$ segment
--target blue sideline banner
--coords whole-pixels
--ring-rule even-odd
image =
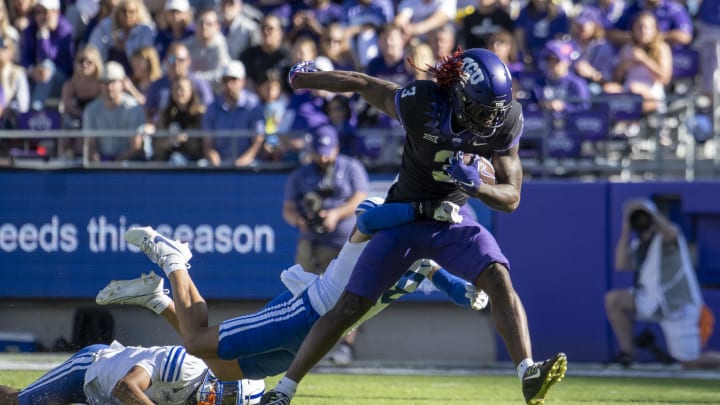
[[[151,225],[163,233],[179,240],[190,242],[193,255],[191,273],[203,294],[209,299],[269,299],[284,289],[278,277],[283,269],[293,264],[297,230],[287,225],[281,217],[283,191],[287,173],[260,173],[229,171],[4,171],[0,176],[0,298],[91,298],[111,279],[133,278],[151,270],[163,273],[134,247],[127,244],[123,237],[125,230],[134,225]],[[384,195],[393,175],[373,175],[373,194]],[[474,204],[479,220],[486,225],[490,224],[490,211],[480,204]],[[444,299],[436,293],[414,299]]]

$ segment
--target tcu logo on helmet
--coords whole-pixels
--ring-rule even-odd
[[[474,85],[484,80],[484,75],[482,70],[478,64],[474,59],[466,56],[463,60],[463,69],[467,77],[467,79],[470,84]]]

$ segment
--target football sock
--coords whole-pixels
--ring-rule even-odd
[[[294,397],[297,389],[298,383],[292,380],[285,376],[279,380],[274,390],[285,394],[290,398]]]
[[[162,268],[165,273],[168,277],[173,272],[177,270],[186,270],[190,267],[185,261],[182,255],[178,254],[170,254],[170,255],[163,257]]]
[[[149,309],[158,315],[159,315],[173,302],[171,298],[164,294],[158,295],[152,297],[145,303],[145,307]]]
[[[532,365],[534,364],[534,362],[531,358],[527,358],[523,360],[522,360],[517,367],[517,371],[519,379],[522,381],[524,375],[526,370]]]
[[[446,269],[442,268],[434,273],[431,281],[440,291],[448,295],[455,304],[462,307],[470,308],[470,303],[468,297],[466,297],[466,281],[450,274]]]

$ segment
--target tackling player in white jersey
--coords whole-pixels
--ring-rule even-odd
[[[289,290],[278,296],[258,312],[225,321],[216,326],[208,326],[206,304],[189,275],[189,261],[192,255],[187,245],[168,239],[149,227],[128,229],[126,239],[144,252],[165,271],[172,284],[173,300],[163,294],[162,279],[153,274],[132,280],[112,282],[98,294],[96,301],[100,304],[114,303],[143,305],[162,315],[180,334],[189,352],[210,362],[213,372],[224,381],[245,378],[259,379],[285,371],[314,322],[335,304],[344,288],[355,264],[370,237],[355,229],[337,257],[321,277],[305,272],[298,264],[282,272],[281,279]],[[404,294],[415,290],[422,280],[428,276],[436,287],[449,295],[456,304],[479,310],[487,305],[487,296],[463,280],[451,274],[430,261],[422,260],[412,266],[395,285],[382,296],[375,308],[362,322],[381,310]],[[457,220],[455,206],[444,204],[439,205],[434,216],[449,221]],[[383,204],[381,199],[368,199],[359,204],[356,215]]]

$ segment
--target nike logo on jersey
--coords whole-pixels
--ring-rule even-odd
[[[439,143],[438,142],[439,136],[437,136],[425,133],[423,136],[423,139],[431,142],[435,144]]]
[[[473,141],[472,144],[472,146],[476,146],[476,147],[480,146],[484,146],[489,144],[486,142],[481,142]]]

